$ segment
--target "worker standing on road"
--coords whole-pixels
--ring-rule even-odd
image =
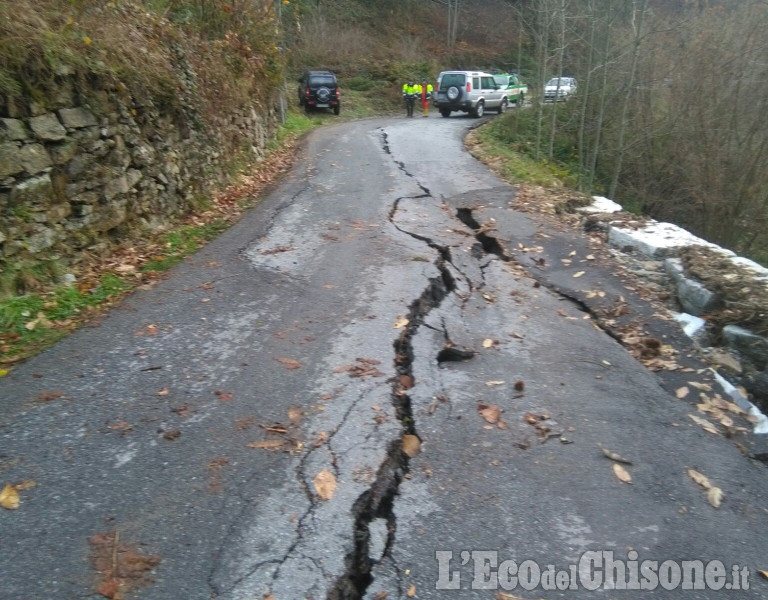
[[[413,117],[414,106],[416,97],[421,93],[420,86],[414,83],[412,79],[409,79],[407,83],[403,87],[403,98],[406,105],[406,109],[407,117]]]
[[[421,88],[420,92],[421,100],[423,111],[423,117],[428,117],[429,103],[430,103],[433,91],[433,86],[423,79],[421,86],[418,86]]]

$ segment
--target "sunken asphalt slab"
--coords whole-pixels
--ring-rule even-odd
[[[98,533],[119,530],[121,540],[162,559],[150,583],[127,597],[153,599],[291,599],[405,597],[410,589],[417,598],[494,598],[493,590],[470,590],[471,573],[464,568],[460,591],[436,590],[436,550],[499,550],[501,559],[529,559],[566,568],[586,550],[612,550],[622,559],[630,548],[653,560],[716,559],[752,570],[750,591],[619,592],[630,597],[763,597],[768,589],[754,574],[766,554],[765,467],[744,457],[733,441],[704,432],[686,416],[695,406],[668,393],[678,381],[648,371],[587,317],[584,292],[599,285],[616,296],[622,283],[601,260],[578,283],[559,267],[542,270],[514,247],[540,245],[549,266],[575,249],[579,257],[589,250],[587,241],[572,233],[566,240],[546,224],[507,208],[512,191],[463,150],[461,141],[471,119],[366,120],[316,131],[306,142],[304,159],[274,192],[230,230],[182,264],[154,288],[133,294],[99,323],[79,331],[0,380],[0,481],[34,480],[38,486],[21,492],[21,508],[0,513],[0,599],[96,598],[88,538]],[[715,510],[685,472],[696,467],[725,491],[723,506]],[[632,484],[620,484],[599,448],[600,443],[631,459]],[[318,500],[312,479],[327,468],[339,484],[331,500]],[[490,428],[477,414],[477,402],[500,405],[506,429]],[[562,434],[542,443],[524,413],[549,414],[549,428]],[[357,378],[339,368],[362,358],[378,361],[375,374]],[[409,462],[399,450],[403,432],[421,437],[422,453]],[[524,598],[588,597],[589,591],[517,591]],[[248,447],[249,441],[291,439],[286,453]],[[626,294],[637,314],[650,317],[651,309]],[[655,334],[685,344],[673,327]],[[259,426],[279,424],[289,431],[281,436]],[[51,391],[63,394],[50,402],[34,400]],[[298,360],[300,368],[288,369],[277,358]],[[495,225],[478,240],[476,227]],[[516,381],[526,382],[522,394],[512,388]]]

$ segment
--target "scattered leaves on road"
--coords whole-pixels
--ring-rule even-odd
[[[299,369],[302,365],[299,361],[292,358],[282,357],[278,357],[276,360],[282,364],[286,369],[291,370]]]
[[[410,320],[399,315],[393,327],[395,329],[400,329],[405,327],[409,324]]]
[[[713,485],[707,477],[695,469],[688,469],[687,473],[691,479],[707,492],[707,500],[714,508],[718,508],[721,506],[724,495],[722,489]]]
[[[407,597],[412,598],[410,597],[415,597],[416,593],[416,589],[415,585],[412,584],[408,590],[406,594]]]
[[[634,464],[629,460],[623,457],[617,453],[612,451],[611,450],[601,446],[600,448],[603,454],[608,458],[616,462],[628,465]]]
[[[576,273],[571,277],[575,278],[579,278],[582,277],[585,273],[585,271],[580,271]]]
[[[99,595],[112,600],[121,600],[130,592],[140,587],[146,586],[152,582],[148,574],[158,566],[161,560],[158,556],[152,556],[143,554],[134,546],[120,542],[119,532],[115,531],[93,535],[89,541],[91,548],[91,563],[98,576],[96,588]]]
[[[487,338],[483,340],[482,344],[483,348],[490,348],[497,344],[498,344],[498,340],[495,340],[491,338]]]
[[[693,414],[688,414],[689,418],[708,432],[715,435],[719,435],[720,433],[716,426],[706,419]]]
[[[218,399],[219,401],[224,402],[230,401],[233,397],[233,393],[224,392],[220,390],[216,390],[214,393]]]
[[[387,591],[379,591],[373,598],[373,600],[385,600],[387,599],[389,595]]]
[[[421,449],[421,442],[419,438],[415,435],[407,434],[403,435],[402,442],[402,448],[404,453],[410,458],[415,458],[420,453]]]
[[[482,418],[489,423],[494,424],[498,424],[501,418],[501,413],[499,405],[490,405],[481,403],[477,405],[477,409]]]
[[[20,497],[18,493],[19,489],[18,487],[7,483],[0,492],[0,506],[5,509],[10,510],[15,510],[19,508],[20,502]]]
[[[710,488],[707,494],[707,498],[709,502],[713,507],[720,508],[724,495],[720,487],[712,486],[714,487]]]
[[[365,358],[356,358],[356,364],[343,365],[334,369],[335,373],[347,372],[350,377],[355,377],[364,378],[367,376],[377,377],[385,375],[375,367],[380,364],[380,360]]]
[[[315,476],[313,481],[316,493],[321,500],[330,500],[334,495],[336,490],[337,484],[335,476],[328,469],[324,469]]]
[[[52,401],[62,397],[64,392],[56,391],[44,391],[39,394],[33,398],[32,402],[37,403],[44,403]]]
[[[275,440],[263,440],[253,441],[247,444],[248,447],[261,449],[274,450],[282,450],[284,445],[284,440],[273,439]]]
[[[501,385],[505,383],[503,380],[493,380],[489,381],[486,381],[485,384],[487,386],[492,387]]]
[[[690,390],[687,386],[683,386],[679,388],[678,388],[675,393],[678,399],[682,399],[689,395],[690,391]]]
[[[613,471],[615,475],[622,483],[626,483],[628,484],[632,482],[632,478],[630,474],[624,467],[619,464],[613,464]]]

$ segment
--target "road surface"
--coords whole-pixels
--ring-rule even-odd
[[[461,552],[498,551],[499,560],[531,561],[567,570],[588,550],[612,551],[623,560],[634,550],[641,560],[716,560],[750,569],[749,591],[668,591],[508,590],[519,597],[764,598],[768,588],[755,569],[768,568],[765,466],[745,458],[734,441],[708,433],[686,416],[696,412],[695,400],[678,398],[599,326],[566,288],[582,284],[557,266],[558,258],[588,252],[586,239],[507,208],[515,192],[464,151],[462,142],[471,118],[368,119],[319,129],[308,137],[297,165],[282,184],[235,226],[170,272],[157,286],[133,294],[98,323],[82,329],[0,379],[0,483],[32,481],[16,511],[0,511],[0,599],[21,600],[102,598],[97,589],[117,577],[129,598],[169,600],[506,598],[498,591],[472,589],[473,565]],[[439,589],[437,551],[452,551],[461,590]],[[706,490],[692,481],[686,470],[697,469],[725,493],[720,509],[709,505]],[[587,265],[583,288],[618,285],[606,267]],[[550,256],[546,267],[514,258],[512,250],[537,245]],[[630,484],[621,482],[600,445],[629,459]],[[152,573],[127,572],[122,563],[127,555],[155,557]],[[457,581],[446,569],[441,587]]]

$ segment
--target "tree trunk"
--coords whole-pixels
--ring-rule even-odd
[[[625,151],[624,142],[627,126],[629,104],[632,96],[637,66],[640,50],[642,43],[642,28],[647,8],[648,0],[641,0],[641,7],[638,15],[637,4],[637,0],[633,0],[633,16],[632,18],[635,36],[634,37],[634,47],[627,88],[623,99],[617,145],[617,155],[612,178],[609,190],[609,197],[614,198],[618,184],[622,166]]]
[[[558,54],[558,64],[557,73],[558,81],[555,94],[551,116],[550,131],[547,156],[550,161],[553,159],[554,143],[557,125],[557,109],[563,71],[563,67],[565,47],[565,18],[566,0],[561,0],[559,9],[560,13],[560,34]]]

